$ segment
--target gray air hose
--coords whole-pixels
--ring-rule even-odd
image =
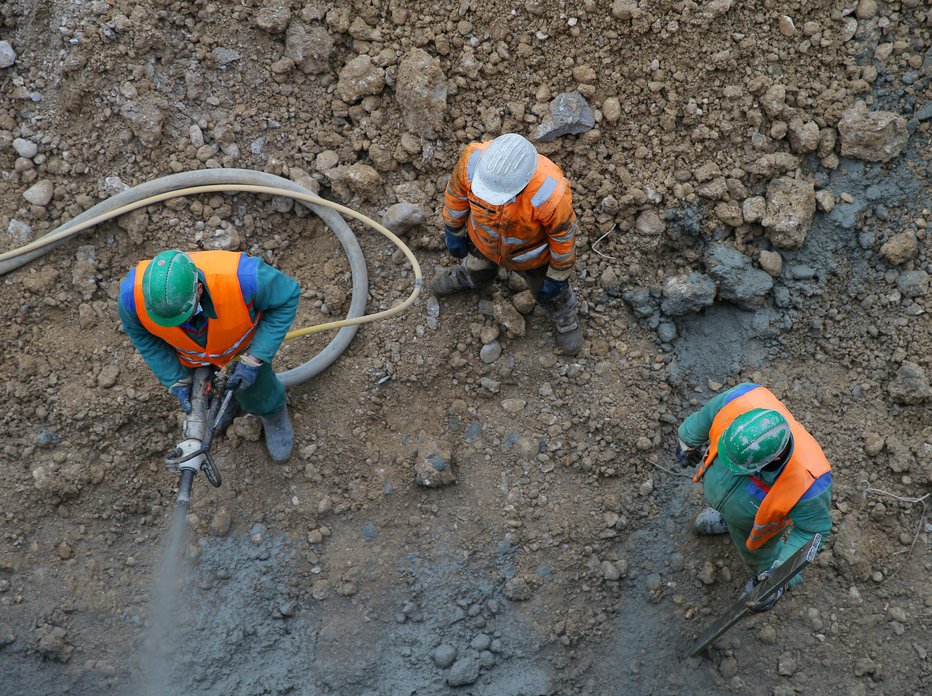
[[[337,210],[348,212],[346,208],[320,198],[298,184],[275,175],[246,169],[205,169],[164,176],[130,188],[96,205],[24,247],[0,255],[0,277],[47,253],[81,230],[157,201],[148,201],[156,196],[161,200],[198,192],[181,190],[204,186],[232,187],[228,190],[253,190],[233,187],[255,186],[273,190],[256,192],[291,197],[318,215],[337,236],[348,258],[352,276],[352,297],[346,321],[357,320],[349,325],[337,322],[341,327],[329,344],[310,360],[297,367],[277,374],[285,387],[303,383],[327,369],[349,345],[365,312],[368,289],[368,278],[366,264],[357,239]],[[358,213],[353,215],[386,234],[387,230]],[[414,260],[417,280],[411,303],[421,289],[420,272]]]

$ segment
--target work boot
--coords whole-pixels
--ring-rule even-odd
[[[566,356],[577,356],[581,349],[583,340],[583,333],[581,328],[577,322],[573,327],[565,331],[561,331],[559,327],[556,328],[556,341],[558,346]]]
[[[718,535],[728,532],[728,527],[726,522],[721,513],[713,508],[709,507],[701,511],[696,517],[694,521],[694,528],[699,535]]]
[[[434,295],[439,296],[443,296],[466,290],[472,289],[473,286],[469,279],[466,269],[462,266],[458,266],[447,270],[436,277],[429,286]]]
[[[280,412],[268,417],[261,417],[267,450],[271,458],[277,463],[284,463],[289,459],[293,445],[293,431],[286,405]]]

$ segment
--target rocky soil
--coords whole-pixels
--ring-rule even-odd
[[[217,490],[196,481],[175,638],[158,694],[296,694],[920,694],[932,684],[929,491],[932,484],[929,281],[932,12],[923,1],[533,0],[502,2],[9,0],[0,4],[0,236],[4,249],[20,246],[122,189],[168,173],[215,167],[250,168],[283,175],[402,230],[429,278],[452,262],[444,253],[438,213],[448,172],[465,143],[513,130],[531,137],[570,177],[581,226],[577,275],[587,342],[577,360],[562,355],[519,278],[504,273],[488,293],[437,302],[425,296],[401,317],[362,328],[347,352],[325,375],[289,391],[297,453],[284,468],[267,460],[254,418],[239,418],[214,448],[226,482]],[[325,225],[286,200],[219,194],[169,202],[100,226],[2,279],[3,478],[0,482],[0,692],[24,695],[138,693],[153,589],[177,484],[160,462],[179,437],[179,414],[120,330],[115,304],[119,281],[133,263],[167,247],[243,250],[259,255],[302,281],[298,326],[333,319],[349,306],[349,267]],[[675,425],[717,390],[748,379],[769,385],[820,440],[835,469],[834,532],[805,581],[770,612],[737,625],[705,658],[685,659],[690,643],[736,595],[747,574],[726,539],[698,539],[689,530],[702,493],[672,462]],[[368,260],[371,312],[389,307],[411,291],[411,271],[386,241],[355,225]],[[285,345],[279,362],[292,367],[325,344],[320,336]]]

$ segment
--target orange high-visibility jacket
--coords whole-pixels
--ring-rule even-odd
[[[730,401],[716,414],[709,432],[710,447],[694,478],[698,482],[716,458],[720,439],[728,427],[737,417],[754,409],[760,408],[778,411],[784,416],[789,424],[794,442],[793,453],[762,502],[755,516],[753,527],[745,545],[750,549],[756,550],[769,540],[784,531],[791,522],[791,512],[793,508],[819,477],[831,471],[831,467],[821,448],[811,434],[796,421],[785,406],[766,388],[758,386]]]
[[[145,270],[151,260],[140,261],[135,270],[134,296],[136,312],[140,322],[148,332],[164,340],[175,349],[182,365],[193,368],[209,365],[222,367],[248,346],[260,319],[260,312],[253,321],[243,295],[237,271],[243,254],[239,252],[215,251],[189,253],[196,266],[205,276],[207,290],[213,303],[218,318],[208,318],[206,347],[200,346],[179,327],[163,327],[152,321],[145,307],[142,285]]]
[[[472,194],[471,182],[478,163],[491,141],[471,144],[465,148],[448,181],[442,217],[445,224],[456,231],[465,226],[471,240],[482,255],[499,265],[516,270],[526,270],[549,265],[548,275],[558,280],[568,277],[575,263],[575,240],[577,221],[572,205],[570,185],[559,167],[543,155],[539,155],[537,169],[527,187],[511,200],[500,206],[492,206]]]

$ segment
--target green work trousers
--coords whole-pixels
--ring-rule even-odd
[[[281,411],[286,406],[285,388],[275,374],[271,362],[263,362],[258,372],[256,380],[250,387],[239,390],[236,395],[237,402],[243,411],[262,417],[269,417]]]

